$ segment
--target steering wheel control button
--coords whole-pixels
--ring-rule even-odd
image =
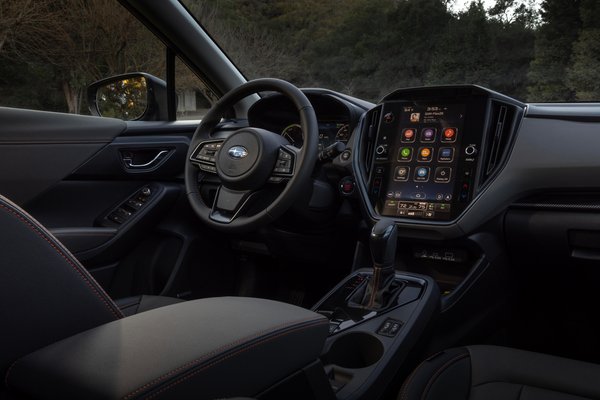
[[[218,152],[222,146],[222,141],[212,141],[210,142],[204,142],[199,145],[196,150],[191,157],[191,161],[193,162],[203,171],[211,173],[216,173],[216,157]]]
[[[294,155],[290,151],[280,148],[278,152],[278,156],[273,171],[273,177],[288,177],[293,174],[294,160]],[[271,182],[277,182],[272,180],[268,180]]]

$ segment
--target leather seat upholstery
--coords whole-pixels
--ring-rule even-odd
[[[407,379],[399,395],[399,400],[514,400],[579,400],[600,398],[600,365],[593,364],[547,355],[497,346],[471,346],[446,350],[426,359]]]
[[[146,311],[177,303],[184,302],[184,300],[169,297],[145,295],[139,295],[115,300],[116,305],[117,305],[125,317]]]
[[[30,215],[6,198],[0,195],[0,317],[3,327],[0,331],[0,373],[3,377],[13,361],[33,351],[65,338],[100,325],[123,318],[124,314],[81,264],[54,236]],[[126,308],[125,313],[145,310],[152,306],[160,306],[181,301],[176,299],[141,299],[140,305],[132,309]]]

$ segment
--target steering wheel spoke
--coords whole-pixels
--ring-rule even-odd
[[[209,218],[216,222],[228,224],[235,220],[241,213],[244,207],[255,194],[257,191],[247,190],[241,191],[233,190],[221,185],[217,190]]]

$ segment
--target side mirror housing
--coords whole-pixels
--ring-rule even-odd
[[[126,121],[133,120],[153,121],[160,120],[168,120],[167,87],[165,81],[146,73],[135,72],[106,78],[90,84],[87,89],[87,96],[90,111],[92,115],[122,119]]]

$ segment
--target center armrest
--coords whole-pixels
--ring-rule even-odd
[[[90,399],[178,399],[192,397],[196,399],[242,396],[253,396],[319,358],[328,332],[328,320],[318,314],[289,304],[255,298],[221,297],[186,302],[149,311],[109,323],[55,343],[18,360],[7,373],[6,382],[10,389],[33,398]]]

